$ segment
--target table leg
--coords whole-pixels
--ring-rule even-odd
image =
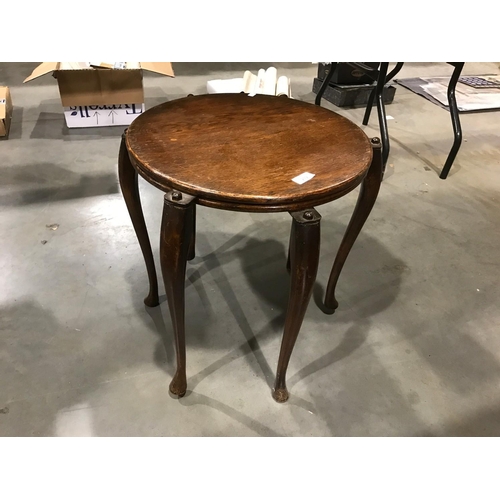
[[[278,402],[284,402],[288,400],[289,395],[286,385],[286,373],[290,358],[311,296],[317,273],[320,248],[320,224],[321,216],[315,209],[296,212],[290,212],[293,219],[290,242],[290,262],[291,284],[290,293],[286,315],[283,338],[279,357],[275,384],[273,394],[273,398]]]
[[[290,275],[291,266],[290,249],[292,241],[293,231],[291,231],[289,240],[287,257],[286,268],[287,271]]]
[[[125,132],[122,137],[119,154],[118,164],[119,182],[126,205],[142,251],[146,266],[149,279],[149,293],[143,302],[148,306],[153,307],[159,305],[157,276],[150,242],[141,205],[138,182],[138,175],[130,160],[125,141]]]
[[[371,211],[377,198],[383,175],[383,161],[380,141],[377,137],[371,140],[373,151],[373,159],[366,176],[362,183],[357,203],[343,239],[340,246],[333,265],[328,284],[325,299],[325,307],[333,312],[338,307],[338,303],[335,297],[335,290],[338,279],[348,255]]]
[[[187,260],[192,261],[195,257],[195,252],[196,230],[196,205],[194,205],[193,208],[193,216],[192,233],[191,237],[189,250],[188,253]]]
[[[170,385],[170,391],[181,398],[185,394],[187,386],[186,377],[185,321],[185,276],[187,260],[193,233],[195,197],[176,191],[165,193],[163,214],[161,226],[160,247],[160,255],[162,271],[168,303],[174,331],[177,363],[176,372]]]

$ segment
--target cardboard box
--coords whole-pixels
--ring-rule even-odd
[[[66,122],[68,128],[83,127],[119,126],[128,125],[140,114],[144,111],[143,69],[166,76],[175,77],[170,62],[112,63],[78,63],[44,62],[38,66],[24,82],[25,83],[50,73],[57,79]]]
[[[12,103],[10,91],[8,87],[0,87],[0,137],[8,137],[11,121],[13,108]]]

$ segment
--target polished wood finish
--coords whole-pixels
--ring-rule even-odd
[[[335,297],[335,289],[342,269],[351,249],[370,213],[375,203],[380,187],[383,175],[383,160],[380,140],[375,137],[372,141],[374,151],[373,160],[366,176],[362,183],[356,206],[340,246],[334,262],[327,287],[325,298],[325,308],[332,314],[339,305]]]
[[[147,180],[161,189],[175,189],[196,196],[198,204],[233,210],[266,212],[297,210],[331,201],[355,188],[361,182],[371,161],[372,153],[369,141],[363,131],[349,120],[326,109],[303,102],[282,97],[259,95],[252,97],[242,94],[211,94],[191,97],[168,102],[152,108],[135,119],[128,129],[127,146],[135,166]],[[314,178],[300,186],[291,180],[304,172],[315,174]]]
[[[149,307],[153,307],[159,305],[157,276],[150,242],[141,205],[138,182],[138,176],[137,172],[130,161],[125,142],[125,133],[121,142],[119,154],[118,165],[119,182],[126,205],[141,248],[146,265],[149,281],[150,288],[148,296],[144,299],[144,303]]]
[[[189,249],[187,259],[190,261],[194,259],[195,258],[195,254],[196,232],[196,205],[194,205],[192,209],[193,211],[192,232],[191,236]]]
[[[172,393],[180,397],[185,394],[187,385],[186,378],[185,320],[185,278],[186,266],[193,233],[195,198],[186,194],[174,190],[165,194],[160,241],[160,258],[165,288],[174,331],[177,363],[177,369],[169,388]]]
[[[320,223],[321,217],[315,209],[291,213],[293,219],[290,242],[289,255],[291,282],[290,294],[286,313],[284,331],[278,363],[277,372],[273,394],[273,398],[280,403],[288,400],[289,394],[286,385],[286,373],[290,358],[311,296],[317,273],[320,249]]]
[[[344,262],[375,200],[381,171],[380,147],[372,144],[361,130],[347,119],[328,110],[284,97],[262,96],[249,97],[243,94],[217,94],[190,97],[162,104],[145,112],[134,121],[127,131],[121,146],[119,163],[120,183],[144,256],[150,280],[150,293],[145,301],[149,305],[158,304],[158,293],[153,259],[140,202],[136,172],[166,193],[161,229],[160,254],[162,271],[175,338],[177,368],[169,390],[181,398],[186,392],[185,298],[184,289],[186,262],[195,257],[196,204],[224,210],[254,212],[288,211],[293,216],[287,267],[291,277],[290,294],[273,395],[275,401],[284,402],[289,396],[286,386],[286,371],[311,295],[318,267],[320,244],[320,216],[314,207],[341,197],[363,182],[358,204],[333,266],[326,301],[330,305],[335,304],[334,289]],[[291,180],[305,171],[316,175],[301,186]]]

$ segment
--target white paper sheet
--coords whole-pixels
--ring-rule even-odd
[[[455,94],[459,111],[470,111],[496,108],[500,107],[500,89],[476,89],[468,85],[458,82],[456,87]],[[428,83],[421,85],[422,89],[445,106],[449,106],[447,94],[449,79],[445,77],[437,77],[435,78],[428,78],[424,80]]]
[[[221,80],[223,79],[216,80],[212,80],[207,82],[207,93],[211,94],[220,93],[239,93],[244,91],[244,78],[237,78],[233,79]]]

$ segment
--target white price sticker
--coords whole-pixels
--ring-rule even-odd
[[[305,172],[293,178],[292,181],[300,185],[312,179],[312,178],[316,175],[308,172]]]

